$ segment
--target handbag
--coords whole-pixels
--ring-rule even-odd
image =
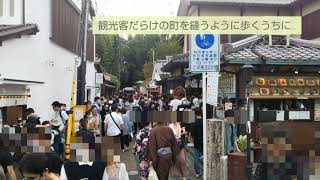
[[[159,180],[157,175],[152,165],[151,167],[150,165],[149,170],[148,180]]]
[[[186,141],[185,137],[183,135],[180,139],[180,141],[178,141],[178,145],[180,149],[183,149],[186,145],[187,144]]]

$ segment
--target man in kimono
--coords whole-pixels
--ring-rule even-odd
[[[176,157],[179,153],[178,145],[177,144],[176,139],[172,130],[163,122],[158,122],[156,127],[152,129],[151,129],[147,147],[147,153],[150,161],[152,161],[152,165],[156,172],[159,179],[160,180],[168,180],[169,176],[170,167],[175,163],[176,159]]]

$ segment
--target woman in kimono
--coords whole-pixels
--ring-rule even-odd
[[[134,148],[134,153],[136,156],[138,160],[139,166],[139,174],[140,176],[143,180],[148,178],[149,172],[149,162],[146,156],[147,153],[146,152],[148,140],[150,133],[151,128],[149,126],[149,122],[144,122],[143,124],[142,122],[143,128],[138,133],[136,137]]]

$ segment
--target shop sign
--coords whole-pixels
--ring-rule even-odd
[[[23,96],[25,95],[21,96],[0,96],[0,107],[17,106],[22,105],[26,105],[27,103],[27,96]]]
[[[103,73],[96,73],[96,84],[103,84]]]
[[[292,120],[309,120],[310,118],[310,111],[289,111],[289,119]]]
[[[219,93],[226,94],[235,94],[236,92],[236,78],[234,74],[222,73],[221,72],[221,76],[219,78]]]

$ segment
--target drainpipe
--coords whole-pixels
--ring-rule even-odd
[[[272,44],[272,35],[270,33],[269,38],[269,46],[273,45]]]
[[[22,0],[22,24],[25,24],[25,0]]]

